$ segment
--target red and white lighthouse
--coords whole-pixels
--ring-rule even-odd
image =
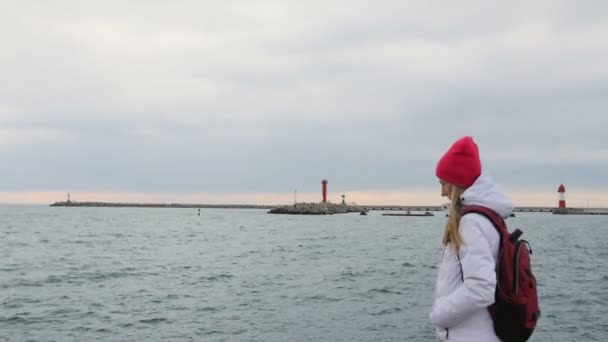
[[[322,179],[322,202],[325,203],[327,202],[327,185],[328,181],[324,179],[323,181]]]
[[[563,184],[561,184],[558,189],[559,197],[559,202],[558,207],[561,208],[566,208],[565,193],[565,188]]]

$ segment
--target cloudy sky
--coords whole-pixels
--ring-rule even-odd
[[[323,177],[329,180],[330,200],[337,201],[343,192],[349,201],[370,204],[442,204],[434,171],[435,163],[452,142],[463,135],[472,135],[480,146],[484,168],[520,205],[554,205],[558,185],[564,182],[573,205],[608,206],[608,1],[511,1],[498,5],[485,1],[405,1],[311,0],[239,1],[81,0],[77,1],[3,1],[0,5],[0,159],[0,203],[45,203],[64,199],[68,191],[74,200],[155,201],[227,203],[291,203],[295,189],[299,200],[318,201]]]

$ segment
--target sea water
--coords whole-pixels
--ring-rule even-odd
[[[202,209],[199,217],[197,209],[113,208],[65,208],[38,206],[1,206],[0,214],[0,341],[405,341],[434,341],[434,333],[428,319],[440,255],[442,231],[446,219],[441,212],[432,217],[388,217],[375,210],[365,217],[355,213],[329,216],[296,216],[267,214],[265,209]],[[511,229],[521,228],[532,247],[533,270],[537,276],[542,316],[531,341],[606,341],[608,337],[608,216],[564,216],[545,213],[518,213],[507,221]]]

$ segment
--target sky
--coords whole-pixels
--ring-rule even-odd
[[[0,2],[0,157],[0,203],[47,203],[64,200],[69,192],[73,201],[92,201],[279,204],[321,200],[321,179],[328,179],[329,200],[339,202],[341,193],[357,204],[442,204],[435,168],[438,159],[456,139],[469,134],[478,143],[484,169],[518,205],[555,206],[559,184],[565,184],[571,205],[608,207],[608,1],[511,1],[498,4],[485,1],[361,1],[357,0],[197,1],[124,0],[118,1],[29,1]]]

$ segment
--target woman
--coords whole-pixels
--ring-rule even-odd
[[[449,218],[445,228],[443,239],[443,250],[436,287],[436,298],[430,316],[431,323],[436,327],[438,341],[473,341],[486,342],[501,341],[494,333],[492,319],[487,308],[495,301],[496,278],[495,268],[500,240],[499,234],[488,219],[479,214],[473,213],[460,217],[460,210],[466,205],[480,205],[490,208],[506,219],[511,214],[513,207],[511,202],[487,176],[482,175],[478,147],[471,137],[467,136],[455,142],[439,161],[436,168],[436,173],[441,185],[441,194],[451,201]]]

